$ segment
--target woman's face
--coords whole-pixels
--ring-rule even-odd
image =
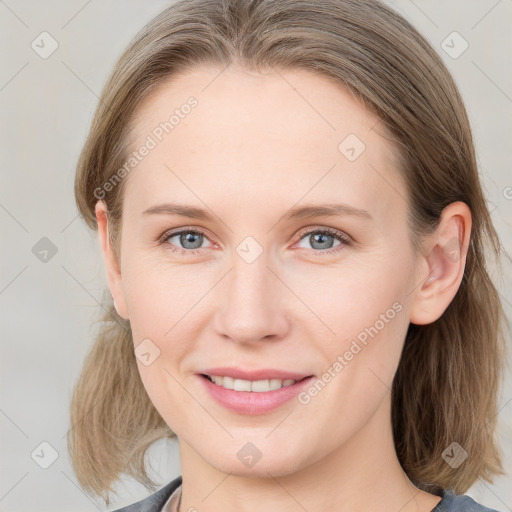
[[[128,174],[124,196],[119,291],[114,292],[119,312],[130,320],[140,375],[151,401],[172,430],[208,464],[229,474],[288,474],[325,457],[350,441],[378,411],[389,407],[391,383],[398,364],[417,289],[426,278],[425,267],[415,264],[408,230],[405,186],[396,168],[392,146],[380,134],[383,126],[346,91],[326,78],[302,70],[264,74],[249,73],[233,65],[227,69],[204,66],[173,78],[147,98],[138,111],[133,126],[131,151],[138,151],[139,158]],[[293,378],[314,377],[273,391],[247,391],[254,381],[279,378],[268,383],[277,389],[282,383],[283,371]],[[225,378],[222,383],[245,391],[227,390],[201,376],[214,368]],[[261,372],[235,383],[235,372]],[[254,389],[269,389],[259,382]],[[195,210],[186,216],[185,207]]]

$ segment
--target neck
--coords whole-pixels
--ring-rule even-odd
[[[296,512],[301,509],[310,512],[323,512],[327,510],[336,510],[340,512],[361,512],[371,510],[382,512],[430,512],[441,498],[423,491],[414,486],[402,469],[397,458],[392,436],[389,393],[381,406],[365,425],[347,441],[326,456],[291,473],[281,474],[264,471],[262,475],[248,477],[219,470],[207,462],[188,444],[180,438],[179,444],[183,480],[180,512],[206,509],[210,512],[254,512],[263,508],[291,512]]]

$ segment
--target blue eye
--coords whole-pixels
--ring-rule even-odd
[[[339,251],[345,246],[351,245],[351,239],[337,230],[330,228],[318,228],[302,233],[299,242],[307,237],[313,251],[317,253],[326,254]],[[160,243],[167,246],[171,251],[186,254],[195,254],[205,247],[204,242],[208,239],[203,231],[196,229],[183,229],[181,230],[164,234],[160,239]],[[171,243],[171,239],[176,239],[176,241]],[[332,245],[337,240],[338,244]]]
[[[328,254],[336,252],[342,248],[339,246],[346,246],[351,244],[350,239],[339,231],[329,228],[324,228],[320,229],[316,229],[303,233],[300,240],[307,239],[313,249],[317,252]],[[338,245],[333,245],[334,241],[338,241]],[[336,248],[340,247],[340,249]]]
[[[193,254],[197,252],[197,249],[202,248],[204,242],[206,238],[205,234],[201,231],[188,229],[187,230],[183,230],[172,233],[168,233],[163,236],[161,242],[166,243],[170,246],[171,250],[179,252],[184,252]],[[177,238],[182,247],[178,247],[173,243],[169,243],[173,238]]]

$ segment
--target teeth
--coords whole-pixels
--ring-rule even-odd
[[[255,392],[266,392],[279,389],[293,384],[298,381],[291,379],[269,379],[256,381],[252,381],[240,379],[234,379],[230,377],[216,376],[209,376],[215,384],[223,387],[227,389],[232,389],[236,391]]]

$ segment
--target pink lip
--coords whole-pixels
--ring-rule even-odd
[[[201,370],[201,371],[197,373],[213,376],[227,376],[236,379],[251,380],[251,381],[271,379],[279,379],[283,380],[287,379],[300,380],[310,375],[275,369],[245,370],[239,368],[219,367]]]
[[[221,405],[235,412],[242,414],[255,415],[273,411],[299,394],[304,388],[308,386],[315,377],[311,376],[303,379],[293,384],[277,390],[273,390],[266,392],[249,392],[230,390],[216,384],[202,375],[197,375],[212,398]],[[247,380],[265,380],[260,378]],[[220,375],[227,375],[221,372]]]

